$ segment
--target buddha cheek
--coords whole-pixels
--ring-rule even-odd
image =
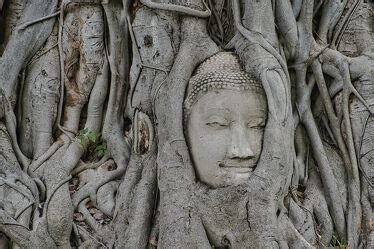
[[[257,162],[261,154],[262,149],[263,137],[264,131],[262,130],[253,129],[248,132],[247,138],[249,142],[251,148],[254,154],[253,162]]]
[[[220,169],[219,164],[225,160],[228,141],[227,142],[228,137],[225,131],[213,131],[210,129],[200,129],[192,135],[190,143],[193,160],[194,160],[195,168],[201,181],[209,184],[214,182],[220,177],[221,173]]]
[[[211,135],[212,134],[206,136],[205,144],[209,151],[210,159],[209,165],[210,165],[215,168],[219,167],[219,164],[225,161],[227,156],[227,147],[229,143],[229,136],[228,132],[218,132]]]

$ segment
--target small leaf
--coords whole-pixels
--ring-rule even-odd
[[[87,135],[88,139],[92,141],[92,142],[96,142],[97,136],[98,135],[94,132],[90,131]]]
[[[83,138],[82,136],[81,143],[82,145],[86,145],[88,141],[88,138],[84,136]]]
[[[97,146],[95,150],[97,151],[104,150],[106,149],[106,145],[105,144],[101,144]]]

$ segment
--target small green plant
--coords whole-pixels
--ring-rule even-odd
[[[99,157],[107,156],[109,153],[109,152],[105,143],[103,143],[99,145],[95,148],[96,155]]]
[[[100,158],[109,154],[109,152],[107,148],[106,143],[104,142],[100,139],[100,135],[93,131],[91,131],[86,128],[79,130],[79,133],[78,138],[80,143],[84,146],[90,145],[89,146],[88,153],[91,154],[93,149],[94,149],[96,156]]]
[[[332,235],[332,239],[331,240],[330,245],[336,248],[343,249],[347,248],[347,244],[346,243],[344,240],[339,240],[339,238],[336,231],[334,230]]]
[[[86,128],[85,128],[79,131],[79,133],[78,138],[81,144],[85,146],[88,142],[92,141],[90,142],[96,143],[97,140],[99,136],[96,132],[92,131],[90,131]]]

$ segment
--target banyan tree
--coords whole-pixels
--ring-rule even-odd
[[[334,246],[354,248],[370,248],[374,246],[373,210],[374,206],[374,163],[374,2],[369,0],[53,0],[0,0],[0,248],[305,248]]]

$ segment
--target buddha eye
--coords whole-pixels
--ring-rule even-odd
[[[205,124],[213,128],[220,129],[224,128],[229,127],[229,123],[228,122],[220,121],[211,121],[213,122],[208,122]]]
[[[226,118],[226,116],[219,113],[214,113],[207,117],[206,116],[205,123],[206,125],[212,128],[217,129],[223,129],[230,126],[230,122],[229,119]]]
[[[253,122],[249,122],[248,124],[248,128],[258,130],[264,130],[266,124],[265,120],[256,120]]]
[[[250,128],[258,130],[264,130],[265,126],[266,125],[258,125],[256,126],[251,126]]]

